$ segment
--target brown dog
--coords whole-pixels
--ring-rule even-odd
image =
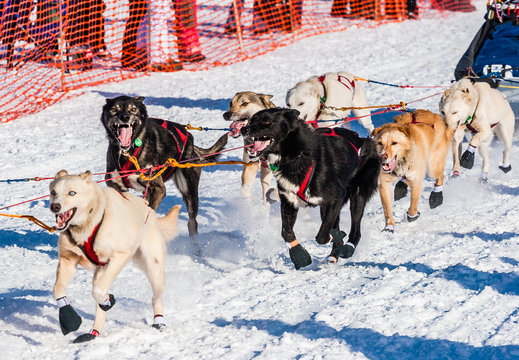
[[[394,118],[394,123],[389,123],[377,128],[372,132],[377,148],[377,152],[382,160],[382,166],[379,178],[380,186],[379,190],[384,212],[386,223],[384,230],[393,232],[395,223],[392,212],[391,184],[401,177],[410,188],[411,196],[410,206],[407,213],[407,218],[409,222],[416,220],[420,214],[418,210],[418,203],[422,190],[422,184],[426,174],[435,179],[435,187],[429,198],[429,204],[431,209],[443,204],[443,196],[442,191],[446,158],[450,141],[446,132],[446,127],[441,117],[427,110],[417,110],[411,113],[405,113]]]
[[[236,93],[229,104],[229,109],[223,115],[224,119],[232,122],[230,126],[231,130],[228,135],[235,138],[241,136],[240,129],[248,124],[252,116],[260,110],[277,107],[270,101],[272,95],[259,94],[251,91],[245,91]],[[242,176],[242,185],[241,192],[243,198],[252,198],[252,188],[257,172],[260,171],[260,180],[262,188],[262,200],[265,205],[279,199],[276,189],[270,187],[270,183],[273,175],[271,170],[265,161],[257,160],[259,161],[252,161],[252,165],[248,166],[243,165]],[[247,163],[251,162],[249,157],[251,146],[244,148],[243,157],[243,161]],[[244,140],[244,145],[251,145],[254,143],[250,140]]]

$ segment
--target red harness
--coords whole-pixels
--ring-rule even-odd
[[[315,168],[313,159],[303,181],[299,187],[297,194],[302,201],[309,202],[304,194],[308,188],[313,176]],[[333,128],[329,129],[325,129],[327,130],[321,134],[325,136],[329,136],[340,137],[346,139],[356,152],[357,156],[360,157],[360,148],[358,148],[349,140],[344,136],[337,134]]]
[[[324,96],[320,99],[320,106],[316,115],[315,119],[312,121],[308,121],[314,128],[318,128],[318,119],[324,107],[327,97],[327,93],[326,88],[324,84],[324,80],[327,76],[323,75],[318,78],[318,79],[321,84],[322,84],[324,92]],[[351,81],[347,78],[345,76],[339,75],[337,77],[337,81],[343,85],[354,93],[355,91],[355,80]],[[346,79],[346,83],[342,81],[342,79]],[[347,85],[349,84],[350,86]]]
[[[106,264],[100,261],[97,255],[94,250],[94,243],[99,229],[102,223],[104,218],[104,213],[101,221],[96,225],[92,233],[86,242],[82,245],[78,244],[73,238],[69,230],[67,230],[69,236],[72,242],[81,249],[84,254],[90,262],[97,266],[102,266]]]
[[[477,134],[478,132],[478,130],[474,128],[474,127],[470,125],[472,124],[466,124],[467,128],[474,134]],[[498,123],[493,124],[489,127],[493,128],[499,124],[499,121]]]
[[[178,161],[182,158],[188,138],[187,131],[182,126],[182,128],[178,125],[161,119],[149,118],[148,120],[154,121],[158,123],[162,122],[161,125],[163,128],[170,132],[176,144],[179,156],[176,160]],[[117,157],[115,161],[117,169],[121,172],[125,172],[130,170],[135,169],[134,165],[129,159],[121,166],[119,162]],[[162,174],[163,182],[167,181],[173,174],[176,169],[175,167],[171,167],[170,169]],[[132,188],[131,184],[127,176],[122,177],[123,182],[127,188]],[[137,157],[141,149],[142,145],[136,148],[132,155],[133,157]],[[172,131],[172,126],[178,136],[178,140]]]
[[[422,122],[418,122],[416,119],[416,117],[414,113],[410,114],[412,115],[412,122],[410,123],[415,124],[424,124],[428,125],[432,127],[433,130],[434,128],[434,124],[431,125],[431,124],[426,123]]]

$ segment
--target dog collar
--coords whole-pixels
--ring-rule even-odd
[[[466,125],[469,124],[470,121],[471,123],[472,117],[470,114],[462,125]]]

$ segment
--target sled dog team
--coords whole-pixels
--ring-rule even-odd
[[[165,327],[162,296],[165,280],[166,243],[175,236],[180,205],[174,206],[165,217],[157,218],[155,211],[166,194],[165,182],[171,178],[180,192],[187,209],[189,236],[197,235],[198,189],[201,172],[200,167],[166,167],[161,173],[135,172],[137,164],[145,170],[169,161],[205,163],[215,161],[227,142],[227,136],[244,138],[243,161],[253,166],[243,166],[241,191],[244,198],[251,198],[254,178],[259,170],[263,204],[268,205],[279,200],[282,220],[281,236],[289,247],[289,256],[297,270],[312,263],[311,255],[298,241],[293,229],[299,207],[319,206],[322,221],[315,240],[320,244],[333,243],[327,261],[333,263],[353,256],[361,236],[361,223],[365,206],[378,188],[385,218],[384,231],[395,231],[395,222],[392,212],[392,201],[405,197],[409,189],[411,199],[406,219],[410,222],[419,218],[418,204],[426,174],[436,181],[428,202],[431,209],[441,206],[446,158],[451,143],[453,158],[453,176],[459,176],[461,167],[472,169],[476,148],[483,159],[481,180],[488,180],[489,162],[489,146],[495,133],[504,146],[503,157],[499,167],[505,173],[511,171],[510,156],[515,119],[512,109],[502,94],[485,83],[462,79],[445,91],[439,103],[440,115],[427,110],[417,110],[394,117],[394,122],[373,128],[365,92],[352,74],[337,72],[313,77],[298,83],[286,93],[286,108],[278,108],[271,101],[272,96],[247,91],[236,93],[222,117],[231,123],[231,131],[221,137],[208,150],[195,146],[192,135],[182,125],[148,116],[142,97],[121,96],[106,100],[101,117],[108,138],[106,187],[101,188],[91,177],[90,171],[74,176],[61,169],[50,184],[50,209],[56,216],[56,228],[60,233],[58,242],[59,260],[53,293],[59,308],[59,322],[64,335],[77,330],[83,322],[66,297],[66,290],[78,265],[94,271],[92,295],[97,305],[92,330],[75,338],[74,343],[95,339],[103,329],[107,311],[117,302],[109,287],[130,259],[144,272],[151,286],[154,317],[152,326],[158,329]],[[364,139],[351,130],[335,126],[336,120],[347,116],[351,110],[371,135]],[[351,226],[348,235],[340,229],[340,211],[348,202],[350,209]],[[464,134],[472,135],[467,149],[460,155]],[[127,192],[131,188],[146,195],[142,198]],[[277,188],[270,188],[272,176],[276,179]]]

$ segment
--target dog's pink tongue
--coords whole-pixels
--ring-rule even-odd
[[[382,164],[382,166],[383,170],[387,173],[389,173],[393,171],[396,165],[396,158],[393,158],[393,159],[386,163]]]
[[[63,213],[62,213],[57,216],[57,220],[56,218],[58,228],[61,228],[65,224],[68,219],[70,215],[70,211],[68,211]]]
[[[237,137],[241,135],[241,131],[240,133],[241,128],[245,125],[245,122],[243,121],[233,121],[230,126],[231,130],[228,134],[232,137]]]
[[[122,146],[129,146],[131,145],[132,129],[131,127],[121,127],[119,131],[119,133],[118,138]]]
[[[266,141],[255,141],[252,150],[251,148],[251,153],[253,154],[257,152],[257,151],[261,151],[265,149],[268,144],[268,140]]]

